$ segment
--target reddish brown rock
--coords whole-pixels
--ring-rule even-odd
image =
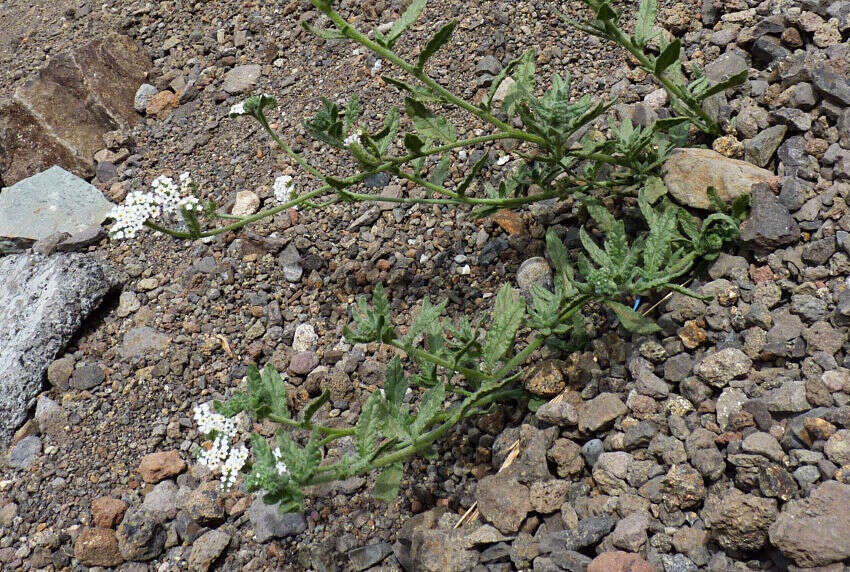
[[[79,564],[90,566],[116,566],[121,564],[124,560],[120,553],[116,536],[112,530],[103,528],[83,528],[77,538],[74,548],[74,555]]]
[[[94,525],[100,528],[114,528],[121,520],[128,506],[124,501],[110,497],[101,497],[94,499],[91,503],[92,521]]]
[[[587,572],[655,572],[655,569],[645,560],[640,555],[621,551],[609,551],[601,554],[592,561],[587,568]]]
[[[502,209],[497,212],[493,217],[493,220],[506,232],[511,235],[525,235],[527,231],[522,217],[518,212]]]
[[[186,463],[181,459],[177,450],[153,453],[145,456],[141,461],[137,469],[137,471],[146,482],[154,484],[180,473],[186,468]]]
[[[156,94],[149,103],[145,111],[148,116],[153,116],[163,118],[169,114],[171,109],[176,108],[178,104],[178,99],[176,94],[168,90],[164,90]]]

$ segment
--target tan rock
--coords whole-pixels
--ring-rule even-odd
[[[158,452],[147,455],[142,459],[137,469],[137,471],[146,482],[154,484],[180,473],[186,468],[186,463],[181,459],[177,450]]]
[[[146,109],[146,115],[162,118],[166,117],[170,112],[170,110],[177,107],[178,103],[178,99],[176,94],[168,90],[164,90],[156,94],[149,103]]]
[[[710,209],[710,203],[707,190],[709,186],[714,187],[720,199],[728,204],[741,195],[749,193],[753,184],[760,182],[772,182],[776,177],[772,172],[743,161],[727,158],[713,150],[692,148],[676,149],[663,166],[664,181],[674,199],[681,204],[702,209]]]
[[[91,503],[92,521],[98,528],[113,528],[121,521],[128,506],[124,501],[110,497],[100,497],[95,499]]]
[[[121,564],[124,560],[120,553],[116,536],[112,530],[103,528],[83,528],[77,538],[74,549],[74,555],[80,564],[88,566],[116,566]]]
[[[598,556],[588,565],[587,572],[655,572],[655,568],[639,555],[622,551],[609,551],[603,553]]]

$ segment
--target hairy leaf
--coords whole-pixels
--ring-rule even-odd
[[[268,364],[262,369],[262,379],[264,390],[264,394],[271,409],[271,413],[286,418],[290,418],[286,395],[286,384],[276,369],[272,365]]]
[[[614,311],[622,325],[630,332],[642,334],[648,334],[662,330],[654,321],[625,305],[614,301],[606,301],[606,305]]]
[[[408,387],[408,382],[404,375],[403,368],[399,358],[396,354],[391,360],[386,370],[384,384],[384,392],[386,401],[392,405],[393,409],[398,409],[401,405]]]
[[[655,23],[657,12],[657,0],[641,0],[636,21],[634,38],[636,45],[641,48],[645,47],[652,39],[655,35],[653,32],[653,27]]]
[[[391,47],[404,31],[412,25],[418,18],[424,10],[428,0],[414,0],[408,7],[399,19],[394,22],[387,35],[389,46]]]
[[[385,117],[383,129],[374,135],[372,137],[381,155],[385,154],[389,146],[395,138],[399,129],[400,119],[400,112],[398,107],[392,107]]]
[[[373,492],[374,497],[385,502],[392,502],[398,495],[403,474],[402,467],[398,464],[394,464],[384,470],[376,479]]]
[[[326,29],[318,29],[302,19],[301,24],[304,29],[320,38],[327,40],[340,39],[344,39],[346,36],[340,31],[334,28]]]
[[[658,199],[667,194],[668,191],[666,186],[661,178],[656,176],[647,177],[644,189],[642,191],[644,194],[645,200],[650,204],[654,204]]]
[[[417,66],[419,69],[423,69],[429,58],[441,48],[450,38],[457,24],[457,21],[452,21],[442,27],[430,38],[425,47],[419,55]]]
[[[513,289],[506,283],[500,290],[496,297],[493,312],[493,319],[485,338],[484,354],[486,367],[491,371],[499,360],[504,356],[513,344],[515,334],[521,323],[525,312],[525,303],[522,299],[514,300]]]
[[[406,347],[411,347],[417,336],[438,322],[440,317],[444,311],[447,304],[448,300],[444,299],[436,305],[432,305],[429,300],[425,297],[420,311],[417,315],[408,332],[401,341],[402,345]]]
[[[320,396],[310,402],[304,410],[303,421],[305,422],[309,422],[318,410],[326,403],[330,400],[330,392],[327,390],[323,390]]]
[[[357,448],[359,456],[363,459],[369,458],[377,446],[379,430],[383,423],[379,410],[379,405],[382,400],[378,391],[372,393],[363,405],[359,419],[355,428],[355,435],[357,442]]]
[[[430,182],[437,186],[442,186],[448,176],[451,163],[451,156],[447,153],[439,161],[432,174]]]
[[[697,94],[697,98],[700,102],[711,96],[742,84],[748,79],[748,70],[744,70],[727,79],[714,85],[703,91]]]
[[[464,178],[456,190],[457,194],[464,196],[474,178],[486,163],[489,157],[487,153],[483,153],[481,157],[474,163],[471,169]]]
[[[614,217],[602,203],[598,199],[592,198],[586,198],[583,203],[589,214],[601,231],[606,232],[610,232],[616,221]]]
[[[344,133],[350,133],[358,117],[358,105],[359,101],[357,93],[353,93],[349,99],[345,111]]]
[[[420,435],[431,425],[435,417],[439,412],[442,405],[445,399],[445,383],[441,382],[425,393],[420,404],[419,411],[411,426],[411,432],[415,435]]]
[[[411,118],[417,131],[422,135],[429,138],[440,140],[446,143],[452,143],[456,141],[456,131],[454,126],[447,120],[434,114],[423,104],[419,101],[410,97],[405,97],[405,107],[407,115]]]
[[[662,75],[667,69],[679,60],[681,48],[681,41],[677,38],[668,44],[657,58],[655,62],[655,75],[658,76]]]
[[[605,251],[602,250],[591,238],[583,226],[579,230],[579,238],[585,250],[596,264],[602,267],[608,267],[612,266],[612,261]]]

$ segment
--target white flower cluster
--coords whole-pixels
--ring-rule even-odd
[[[244,102],[240,102],[231,106],[229,113],[230,116],[238,116],[246,114],[244,107]]]
[[[221,472],[221,483],[222,489],[227,490],[232,486],[239,472],[246,462],[248,455],[248,450],[243,444],[231,448],[231,443],[236,434],[236,418],[227,418],[211,409],[210,404],[206,403],[195,407],[194,418],[199,427],[199,431],[204,434],[215,433],[213,444],[210,449],[204,450],[198,461],[205,465],[213,472]]]
[[[279,447],[274,447],[276,448],[272,451],[276,461],[276,468],[281,476],[288,472],[288,467],[282,459],[282,454]]]
[[[346,147],[350,147],[351,145],[355,143],[359,145],[361,143],[359,135],[360,134],[354,133],[345,138],[344,143]]]
[[[132,239],[147,221],[159,217],[162,213],[171,214],[178,210],[197,211],[202,210],[199,200],[190,194],[194,185],[189,172],[183,172],[179,178],[180,183],[179,188],[170,177],[161,176],[152,181],[152,192],[147,193],[138,191],[129,192],[123,204],[115,206],[108,216],[114,219],[115,223],[110,231],[112,239]]]
[[[374,75],[378,74],[382,69],[382,61],[381,59],[377,59],[374,63],[371,69],[371,74]]]
[[[292,183],[292,177],[288,175],[283,175],[276,178],[273,185],[274,196],[277,201],[281,203],[287,202],[289,200],[293,197],[294,187]]]

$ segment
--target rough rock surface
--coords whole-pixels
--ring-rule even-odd
[[[59,232],[74,234],[94,225],[102,223],[113,206],[98,189],[75,175],[56,165],[42,172],[20,181],[0,191],[0,236],[15,238],[42,239]]]
[[[6,256],[0,260],[0,449],[7,445],[13,431],[22,423],[42,384],[47,368],[89,314],[98,307],[104,298],[117,284],[117,278],[109,267],[87,255],[67,254],[44,257],[32,254]]]

